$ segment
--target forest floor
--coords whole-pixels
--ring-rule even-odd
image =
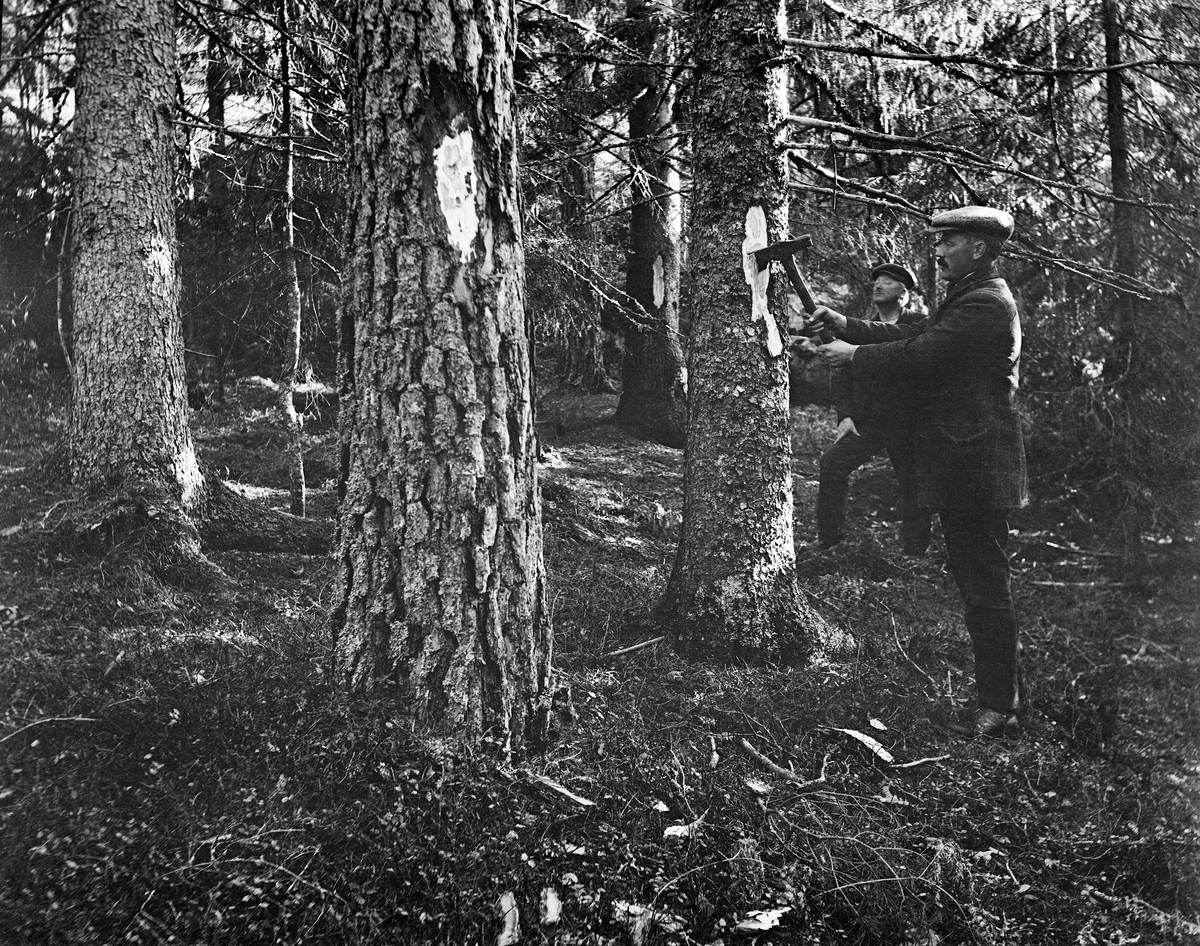
[[[832,432],[828,410],[812,407],[795,415],[796,534],[802,583],[821,612],[857,637],[855,656],[806,668],[730,666],[680,660],[656,637],[648,612],[663,590],[677,540],[682,454],[637,441],[604,422],[616,399],[547,387],[540,410],[550,447],[542,468],[547,566],[560,682],[571,689],[577,717],[545,752],[505,762],[413,737],[385,703],[343,692],[330,676],[327,616],[333,589],[330,560],[293,554],[226,554],[214,558],[236,582],[234,594],[156,593],[122,583],[121,547],[100,558],[81,551],[68,504],[43,463],[65,423],[60,385],[41,375],[5,381],[0,444],[0,943],[497,944],[527,943],[584,944],[1200,944],[1200,692],[1200,569],[1194,549],[1151,540],[1154,576],[1126,584],[1097,527],[1051,500],[1021,514],[1012,550],[1032,710],[1021,738],[977,743],[951,739],[941,723],[970,694],[970,651],[939,536],[923,560],[902,556],[895,540],[895,489],[884,459],[859,471],[852,490],[849,540],[830,552],[811,551],[816,459]],[[282,507],[285,501],[284,437],[263,387],[244,380],[226,406],[192,415],[204,459],[246,492]],[[314,515],[333,515],[335,420],[328,411],[307,424]]]

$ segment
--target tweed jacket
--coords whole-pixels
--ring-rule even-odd
[[[1025,457],[1016,399],[1021,343],[1019,315],[1012,294],[993,264],[966,275],[952,287],[938,310],[922,325],[905,325],[849,320],[843,339],[858,346],[850,368],[857,398],[868,398],[881,387],[906,382],[917,398],[916,466],[919,504],[930,509],[1009,509],[1024,506],[1028,499]]]
[[[889,426],[893,424],[907,424],[912,418],[914,405],[907,384],[897,385],[886,391],[881,391],[870,401],[857,401],[850,367],[836,368],[831,374],[830,389],[839,422],[851,416],[860,430],[863,425]],[[914,326],[924,321],[925,314],[909,309],[904,309],[894,324],[901,326]]]

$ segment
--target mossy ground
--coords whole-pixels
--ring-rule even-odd
[[[570,687],[578,717],[548,750],[506,763],[414,737],[386,704],[342,692],[329,675],[330,562],[293,554],[231,554],[213,557],[237,583],[233,595],[124,598],[109,579],[118,562],[81,554],[55,529],[63,499],[38,464],[62,426],[61,387],[38,377],[0,427],[0,943],[496,943],[503,926],[496,904],[511,892],[526,943],[1154,944],[1200,942],[1197,815],[1200,786],[1196,557],[1189,548],[1153,544],[1154,576],[1127,585],[1103,546],[1104,525],[1048,502],[1022,515],[1013,554],[1032,707],[1023,738],[984,745],[950,740],[941,723],[970,694],[970,653],[939,540],[922,561],[900,555],[889,518],[895,491],[884,459],[859,472],[851,497],[851,537],[833,552],[810,552],[815,460],[832,429],[824,409],[802,411],[796,425],[797,540],[803,584],[822,612],[857,636],[854,657],[809,668],[726,666],[678,660],[664,643],[618,652],[657,635],[648,613],[665,586],[677,532],[681,454],[634,440],[600,421],[613,402],[547,386],[543,398],[553,440],[543,468],[546,551],[560,680]],[[205,460],[269,502],[285,503],[284,439],[269,398],[244,383],[225,410],[193,415]],[[329,412],[308,424],[315,515],[332,515],[335,436]],[[539,922],[550,889],[563,905],[557,924]],[[845,729],[873,736],[891,756],[890,764]],[[760,910],[759,922],[770,930],[737,929]]]

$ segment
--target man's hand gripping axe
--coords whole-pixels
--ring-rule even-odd
[[[812,245],[812,238],[809,234],[794,239],[778,242],[753,252],[759,272],[768,267],[773,260],[781,262],[792,286],[799,297],[805,312],[810,316],[815,311],[817,304],[806,281],[800,272],[795,261],[795,253]],[[802,334],[806,336],[819,336],[822,343],[833,339],[822,329],[820,320],[812,321],[806,319],[806,329]]]

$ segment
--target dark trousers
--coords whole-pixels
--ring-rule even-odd
[[[948,564],[965,603],[965,622],[974,650],[978,702],[981,707],[1006,712],[1020,708],[1020,671],[1018,661],[1018,626],[1011,590],[1009,564],[1007,554],[1008,526],[1006,510],[974,510],[944,509],[939,512],[946,546]]]
[[[817,528],[819,541],[823,544],[831,544],[842,539],[850,475],[876,455],[887,451],[900,486],[901,536],[902,548],[913,554],[923,554],[930,540],[931,513],[918,505],[912,438],[888,437],[878,429],[864,425],[859,435],[847,434],[825,451],[820,459],[820,475],[817,502]]]

